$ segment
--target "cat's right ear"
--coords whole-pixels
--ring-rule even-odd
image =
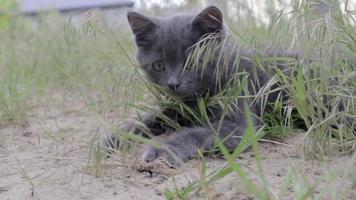
[[[130,25],[131,29],[135,36],[137,45],[140,46],[147,46],[151,44],[151,42],[153,42],[151,37],[153,30],[157,27],[156,23],[152,20],[138,13],[130,11],[127,15],[127,18]]]
[[[214,6],[209,6],[202,11],[194,18],[192,23],[193,27],[199,31],[202,35],[222,31],[224,27],[223,22],[223,17],[222,13],[220,9]]]

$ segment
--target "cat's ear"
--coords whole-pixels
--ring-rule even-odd
[[[138,46],[147,46],[151,44],[152,40],[151,36],[153,31],[157,26],[155,22],[151,19],[140,14],[135,12],[128,12],[127,17],[128,21],[133,32],[136,38],[136,42]]]
[[[224,25],[223,24],[223,17],[222,13],[219,8],[218,8],[214,6],[209,6],[202,11],[193,19],[192,26],[203,34],[213,33],[218,31],[223,30]]]

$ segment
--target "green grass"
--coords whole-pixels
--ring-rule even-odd
[[[135,71],[135,66],[123,52],[123,47],[129,56],[133,55],[133,44],[126,39],[104,25],[95,24],[89,21],[80,27],[73,27],[67,19],[63,19],[55,13],[42,15],[35,23],[33,20],[20,17],[16,18],[16,22],[6,29],[0,31],[1,38],[0,81],[0,120],[4,123],[13,122],[18,125],[25,125],[28,114],[28,108],[35,104],[41,98],[59,92],[74,94],[86,103],[90,109],[100,112],[104,112],[111,109],[123,109],[128,102],[135,102],[141,91],[136,92],[142,81]],[[120,34],[128,35],[128,29]]]
[[[285,90],[291,98],[288,102],[275,103],[274,112],[263,115],[266,125],[257,136],[251,122],[241,143],[234,152],[228,152],[220,140],[216,144],[226,161],[226,165],[211,173],[207,173],[207,164],[203,155],[200,170],[200,179],[183,189],[167,189],[166,194],[167,199],[187,199],[200,190],[209,199],[215,199],[211,189],[213,183],[228,175],[235,174],[241,180],[245,189],[257,199],[282,199],[289,187],[295,192],[295,199],[323,199],[323,194],[341,200],[344,194],[340,192],[332,194],[331,189],[326,188],[320,195],[315,193],[316,186],[308,183],[306,175],[294,165],[291,166],[282,186],[278,191],[271,190],[265,176],[258,147],[258,139],[262,135],[268,138],[281,140],[301,128],[306,128],[304,146],[305,157],[322,160],[328,155],[340,152],[345,154],[354,152],[356,144],[355,122],[356,108],[355,102],[356,84],[356,28],[349,23],[356,17],[351,12],[341,13],[339,6],[331,1],[324,1],[332,8],[329,15],[314,15],[313,8],[309,2],[294,0],[290,12],[282,11],[271,13],[271,23],[267,26],[252,20],[240,26],[232,19],[228,21],[232,38],[247,48],[263,53],[267,48],[292,47],[303,52],[302,58],[295,60],[298,64],[291,77],[279,72],[275,76],[281,83],[281,89]],[[159,89],[148,83],[134,60],[134,48],[133,39],[127,25],[124,29],[120,27],[109,27],[100,21],[100,17],[89,19],[81,26],[74,26],[69,18],[64,19],[56,13],[44,13],[34,21],[25,17],[6,15],[6,25],[0,27],[0,126],[26,126],[33,108],[57,102],[56,95],[71,95],[86,105],[88,112],[98,117],[108,129],[118,132],[116,125],[105,120],[104,113],[115,112],[122,118],[127,118],[136,112],[151,111],[155,103],[165,107],[171,107],[187,116],[196,124],[208,123],[207,116],[207,105],[218,105],[228,112],[230,101],[239,97],[245,85],[241,84],[236,88],[225,91],[211,99],[201,98],[198,110],[192,110],[177,99],[162,94]],[[255,156],[256,170],[260,183],[252,181],[243,167],[235,160],[250,145]],[[93,137],[90,147],[90,164],[97,177],[102,173],[103,154],[97,147],[95,141],[98,137]],[[335,173],[330,169],[325,178],[328,187],[332,187]],[[162,116],[170,126],[180,129],[178,125]],[[191,63],[199,56],[197,52],[191,56]],[[350,170],[350,178],[355,182],[356,175]],[[128,139],[148,142],[139,138],[132,137]],[[262,99],[268,87],[258,96]],[[261,63],[263,58],[256,56],[256,61]],[[319,58],[315,59],[312,52],[317,52]],[[146,102],[148,97],[153,102]],[[251,118],[249,111],[246,117]]]

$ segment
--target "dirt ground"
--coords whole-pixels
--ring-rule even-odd
[[[95,115],[91,114],[81,105],[67,103],[54,106],[61,109],[50,109],[46,107],[34,108],[27,126],[22,128],[11,126],[0,126],[0,200],[16,200],[23,199],[36,200],[55,199],[76,200],[103,199],[107,200],[116,199],[165,199],[164,193],[166,188],[172,189],[176,186],[180,188],[195,180],[199,179],[199,161],[195,160],[188,163],[176,170],[171,169],[159,170],[153,174],[146,172],[139,172],[134,166],[125,166],[124,162],[119,162],[120,154],[107,160],[103,167],[101,176],[97,177],[88,167],[90,143],[95,140],[95,136],[100,130],[101,123]],[[355,199],[356,189],[347,178],[349,169],[356,170],[355,159],[348,155],[331,157],[327,164],[313,161],[305,161],[301,156],[301,146],[304,134],[297,134],[282,142],[287,145],[265,143],[261,143],[260,148],[263,166],[272,191],[279,192],[285,179],[292,165],[297,172],[296,177],[300,173],[306,174],[308,183],[322,185],[317,187],[319,191],[332,189],[334,193],[345,192],[345,199]],[[212,185],[213,192],[218,199],[254,199],[242,187],[236,175],[229,175]],[[253,179],[257,181],[255,160],[251,152],[246,152],[238,160]],[[221,158],[215,157],[207,160],[208,172],[227,164]],[[336,179],[332,185],[328,185],[325,179],[325,173],[335,174],[331,177]],[[283,199],[295,199],[290,188]],[[198,192],[193,199],[206,199]]]

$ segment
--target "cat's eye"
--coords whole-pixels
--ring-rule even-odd
[[[158,71],[156,72],[161,72],[165,70],[165,68],[164,64],[160,61],[157,61],[153,63],[152,66],[153,70]]]

